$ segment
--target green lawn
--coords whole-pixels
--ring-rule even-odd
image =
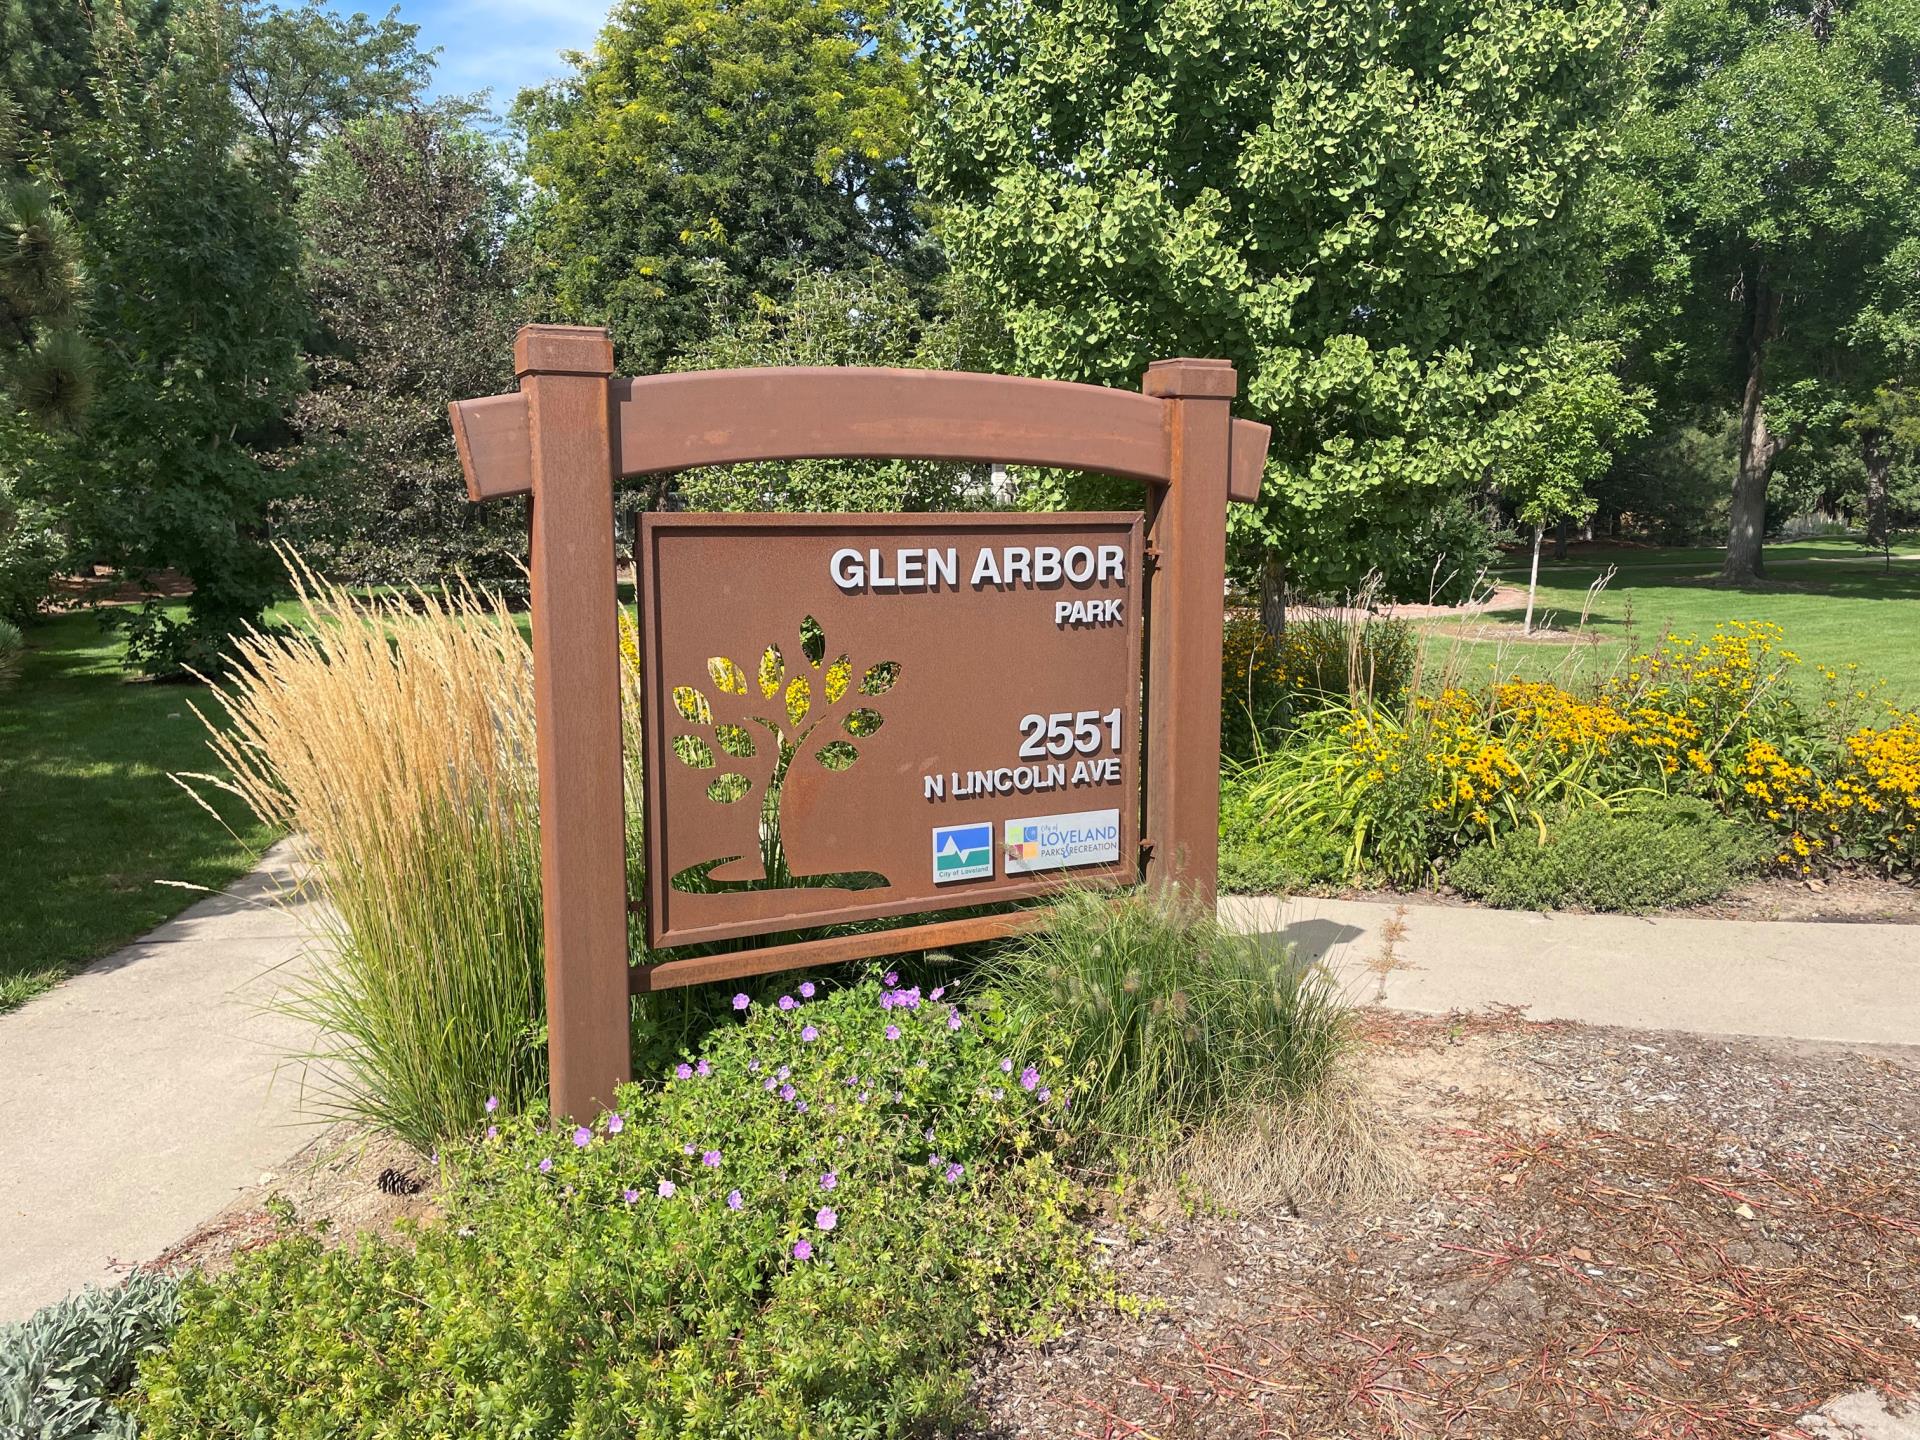
[[[223,796],[221,810],[238,832],[232,835],[167,778],[169,772],[210,769],[204,729],[188,704],[207,700],[200,687],[129,682],[119,665],[121,642],[89,614],[38,621],[25,629],[29,649],[21,678],[0,691],[0,866],[5,898],[0,901],[0,1010],[5,1010],[178,912],[195,897],[162,880],[221,888],[247,869],[270,836]]]
[[[1807,661],[1840,668],[1857,661],[1866,675],[1886,678],[1893,697],[1920,706],[1920,559],[1895,559],[1889,571],[1858,543],[1828,539],[1767,546],[1767,581],[1757,587],[1730,589],[1714,586],[1722,557],[1714,550],[1618,550],[1542,562],[1540,604],[1564,630],[1576,628],[1589,584],[1611,563],[1620,570],[1596,603],[1586,633],[1594,643],[1548,644],[1533,642],[1456,640],[1452,622],[1435,622],[1428,655],[1457,646],[1470,675],[1496,670],[1540,675],[1562,667],[1587,671],[1611,665],[1630,648],[1648,648],[1668,629],[1706,635],[1722,620],[1771,620],[1785,628],[1787,645]],[[1504,568],[1495,578],[1525,587],[1525,565]],[[1523,608],[1490,611],[1491,620],[1519,622]],[[1920,540],[1911,540],[1895,554],[1920,552]]]

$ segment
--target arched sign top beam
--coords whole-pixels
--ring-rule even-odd
[[[1075,383],[986,374],[879,368],[790,367],[692,372],[611,380],[615,465],[622,476],[758,461],[822,458],[978,461],[1084,470],[1168,485],[1175,471],[1169,405],[1154,395]],[[533,488],[528,409],[523,393],[457,402],[449,408],[471,499],[478,500],[528,493]],[[1268,427],[1236,418],[1231,435],[1229,498],[1249,503],[1257,497],[1269,439]],[[1218,366],[1223,384],[1234,384],[1233,369],[1219,362],[1192,362]]]

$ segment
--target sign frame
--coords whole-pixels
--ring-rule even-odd
[[[1007,903],[1044,896],[1074,885],[1114,886],[1135,883],[1139,876],[1141,703],[1143,678],[1144,518],[1141,512],[982,512],[923,514],[761,514],[652,513],[642,517],[636,544],[636,589],[638,601],[644,743],[642,827],[646,861],[646,923],[649,948],[669,948],[912,914]],[[659,547],[675,536],[710,538],[756,534],[775,538],[815,534],[856,542],[857,537],[1043,535],[1051,531],[1080,536],[1097,530],[1124,544],[1129,601],[1105,648],[1118,641],[1127,665],[1119,687],[1116,747],[1126,759],[1117,800],[1100,806],[1119,810],[1119,856],[1114,862],[1035,872],[1024,881],[998,877],[992,885],[939,894],[936,888],[882,902],[862,903],[853,896],[824,915],[820,906],[798,905],[780,915],[694,925],[678,923],[668,855],[669,777],[684,779],[669,747],[673,732],[697,728],[675,721],[669,700],[674,682],[689,677],[665,675],[665,627],[671,611],[659,572]],[[1011,804],[1068,811],[1085,810],[1095,799],[1068,790]],[[978,616],[1004,597],[968,594],[963,576],[946,615],[969,610]],[[723,720],[735,710],[701,678],[703,697]],[[926,664],[908,664],[902,684],[925,683]],[[823,620],[826,637],[837,652],[843,639],[832,620]],[[1056,598],[1050,591],[1034,591],[1032,598],[1047,604]],[[1066,631],[1056,643],[1096,637]],[[826,892],[789,891],[797,900]],[[751,665],[758,652],[747,652],[742,662]],[[756,684],[748,701],[761,701]],[[696,901],[677,908],[703,909]],[[889,740],[883,725],[876,739]],[[861,761],[849,773],[858,779]],[[928,824],[941,817],[929,810]]]
[[[555,1117],[591,1118],[631,1076],[629,994],[957,944],[1008,934],[1032,921],[1032,911],[993,914],[634,965],[630,964],[613,515],[616,480],[707,465],[816,458],[968,461],[1088,471],[1144,482],[1147,559],[1142,878],[1210,904],[1217,884],[1219,742],[1227,503],[1257,500],[1271,431],[1231,414],[1238,376],[1228,360],[1183,358],[1151,363],[1139,391],[990,374],[869,368],[787,367],[627,377],[615,375],[611,338],[601,326],[525,325],[514,340],[518,392],[453,402],[449,416],[471,501],[530,495],[530,575],[551,1110]]]

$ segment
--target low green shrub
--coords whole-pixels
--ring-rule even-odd
[[[985,1336],[1045,1329],[1090,1281],[1074,1190],[1053,1162],[1065,1108],[1058,1064],[1008,1046],[992,1005],[969,1011],[889,977],[830,992],[806,982],[774,1004],[738,998],[739,1016],[657,1086],[623,1088],[614,1113],[587,1129],[553,1131],[534,1116],[506,1119],[446,1157],[451,1179],[442,1217],[407,1246],[376,1241],[326,1253],[315,1238],[293,1235],[242,1258],[230,1277],[186,1283],[182,1323],[167,1351],[142,1364],[140,1416],[152,1440],[218,1437],[420,1436],[865,1437],[921,1435],[962,1419],[970,1358]]]
[[[1350,1041],[1349,1015],[1323,971],[1296,964],[1290,953],[1256,937],[1228,931],[1209,913],[1145,891],[1118,897],[1087,893],[1069,895],[1053,907],[1048,925],[1017,937],[994,956],[986,971],[1005,1003],[1013,1031],[1057,1047],[1071,1085],[1073,1127],[1090,1141],[1152,1153],[1172,1144],[1191,1126],[1217,1121],[1238,1109],[1303,1098],[1324,1081]]]
[[[1340,837],[1324,829],[1293,829],[1253,798],[1247,785],[1236,776],[1228,776],[1222,783],[1219,867],[1219,885],[1222,892],[1248,894],[1292,893],[1341,882],[1345,877],[1346,847]]]
[[[133,1418],[112,1404],[132,1383],[138,1358],[163,1343],[178,1317],[177,1283],[168,1275],[136,1271],[116,1290],[90,1288],[40,1310],[22,1323],[0,1326],[0,1436],[37,1440],[131,1440],[135,1433]]]
[[[1469,848],[1453,863],[1446,876],[1455,889],[1503,909],[1581,909],[1632,913],[1712,899],[1725,892],[1738,877],[1763,865],[1773,848],[1763,832],[1724,818],[1708,803],[1692,797],[1673,796],[1631,804],[1613,812],[1594,808],[1546,818],[1543,831],[1515,831]]]

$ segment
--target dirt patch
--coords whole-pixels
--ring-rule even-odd
[[[1875,1052],[1528,1023],[1509,1013],[1439,1019],[1373,1016],[1369,1046],[1382,1112],[1416,1151],[1423,1178],[1415,1198],[1375,1215],[1300,1215],[1279,1209],[1177,1219],[1139,1236],[1117,1228],[1103,1236],[1120,1290],[1139,1298],[1136,1313],[1097,1313],[1052,1344],[1009,1348],[984,1367],[977,1387],[989,1421],[979,1436],[1330,1437],[1772,1437],[1836,1394],[1872,1385],[1902,1394],[1920,1378],[1920,1186],[1920,1052]]]
[[[293,1223],[314,1229],[329,1246],[363,1235],[395,1236],[400,1220],[425,1221],[438,1213],[432,1199],[439,1178],[433,1161],[392,1136],[345,1121],[325,1130],[276,1172],[270,1172],[232,1204],[170,1248],[153,1263],[160,1268],[197,1267],[212,1275],[230,1268],[239,1254],[268,1243]]]

